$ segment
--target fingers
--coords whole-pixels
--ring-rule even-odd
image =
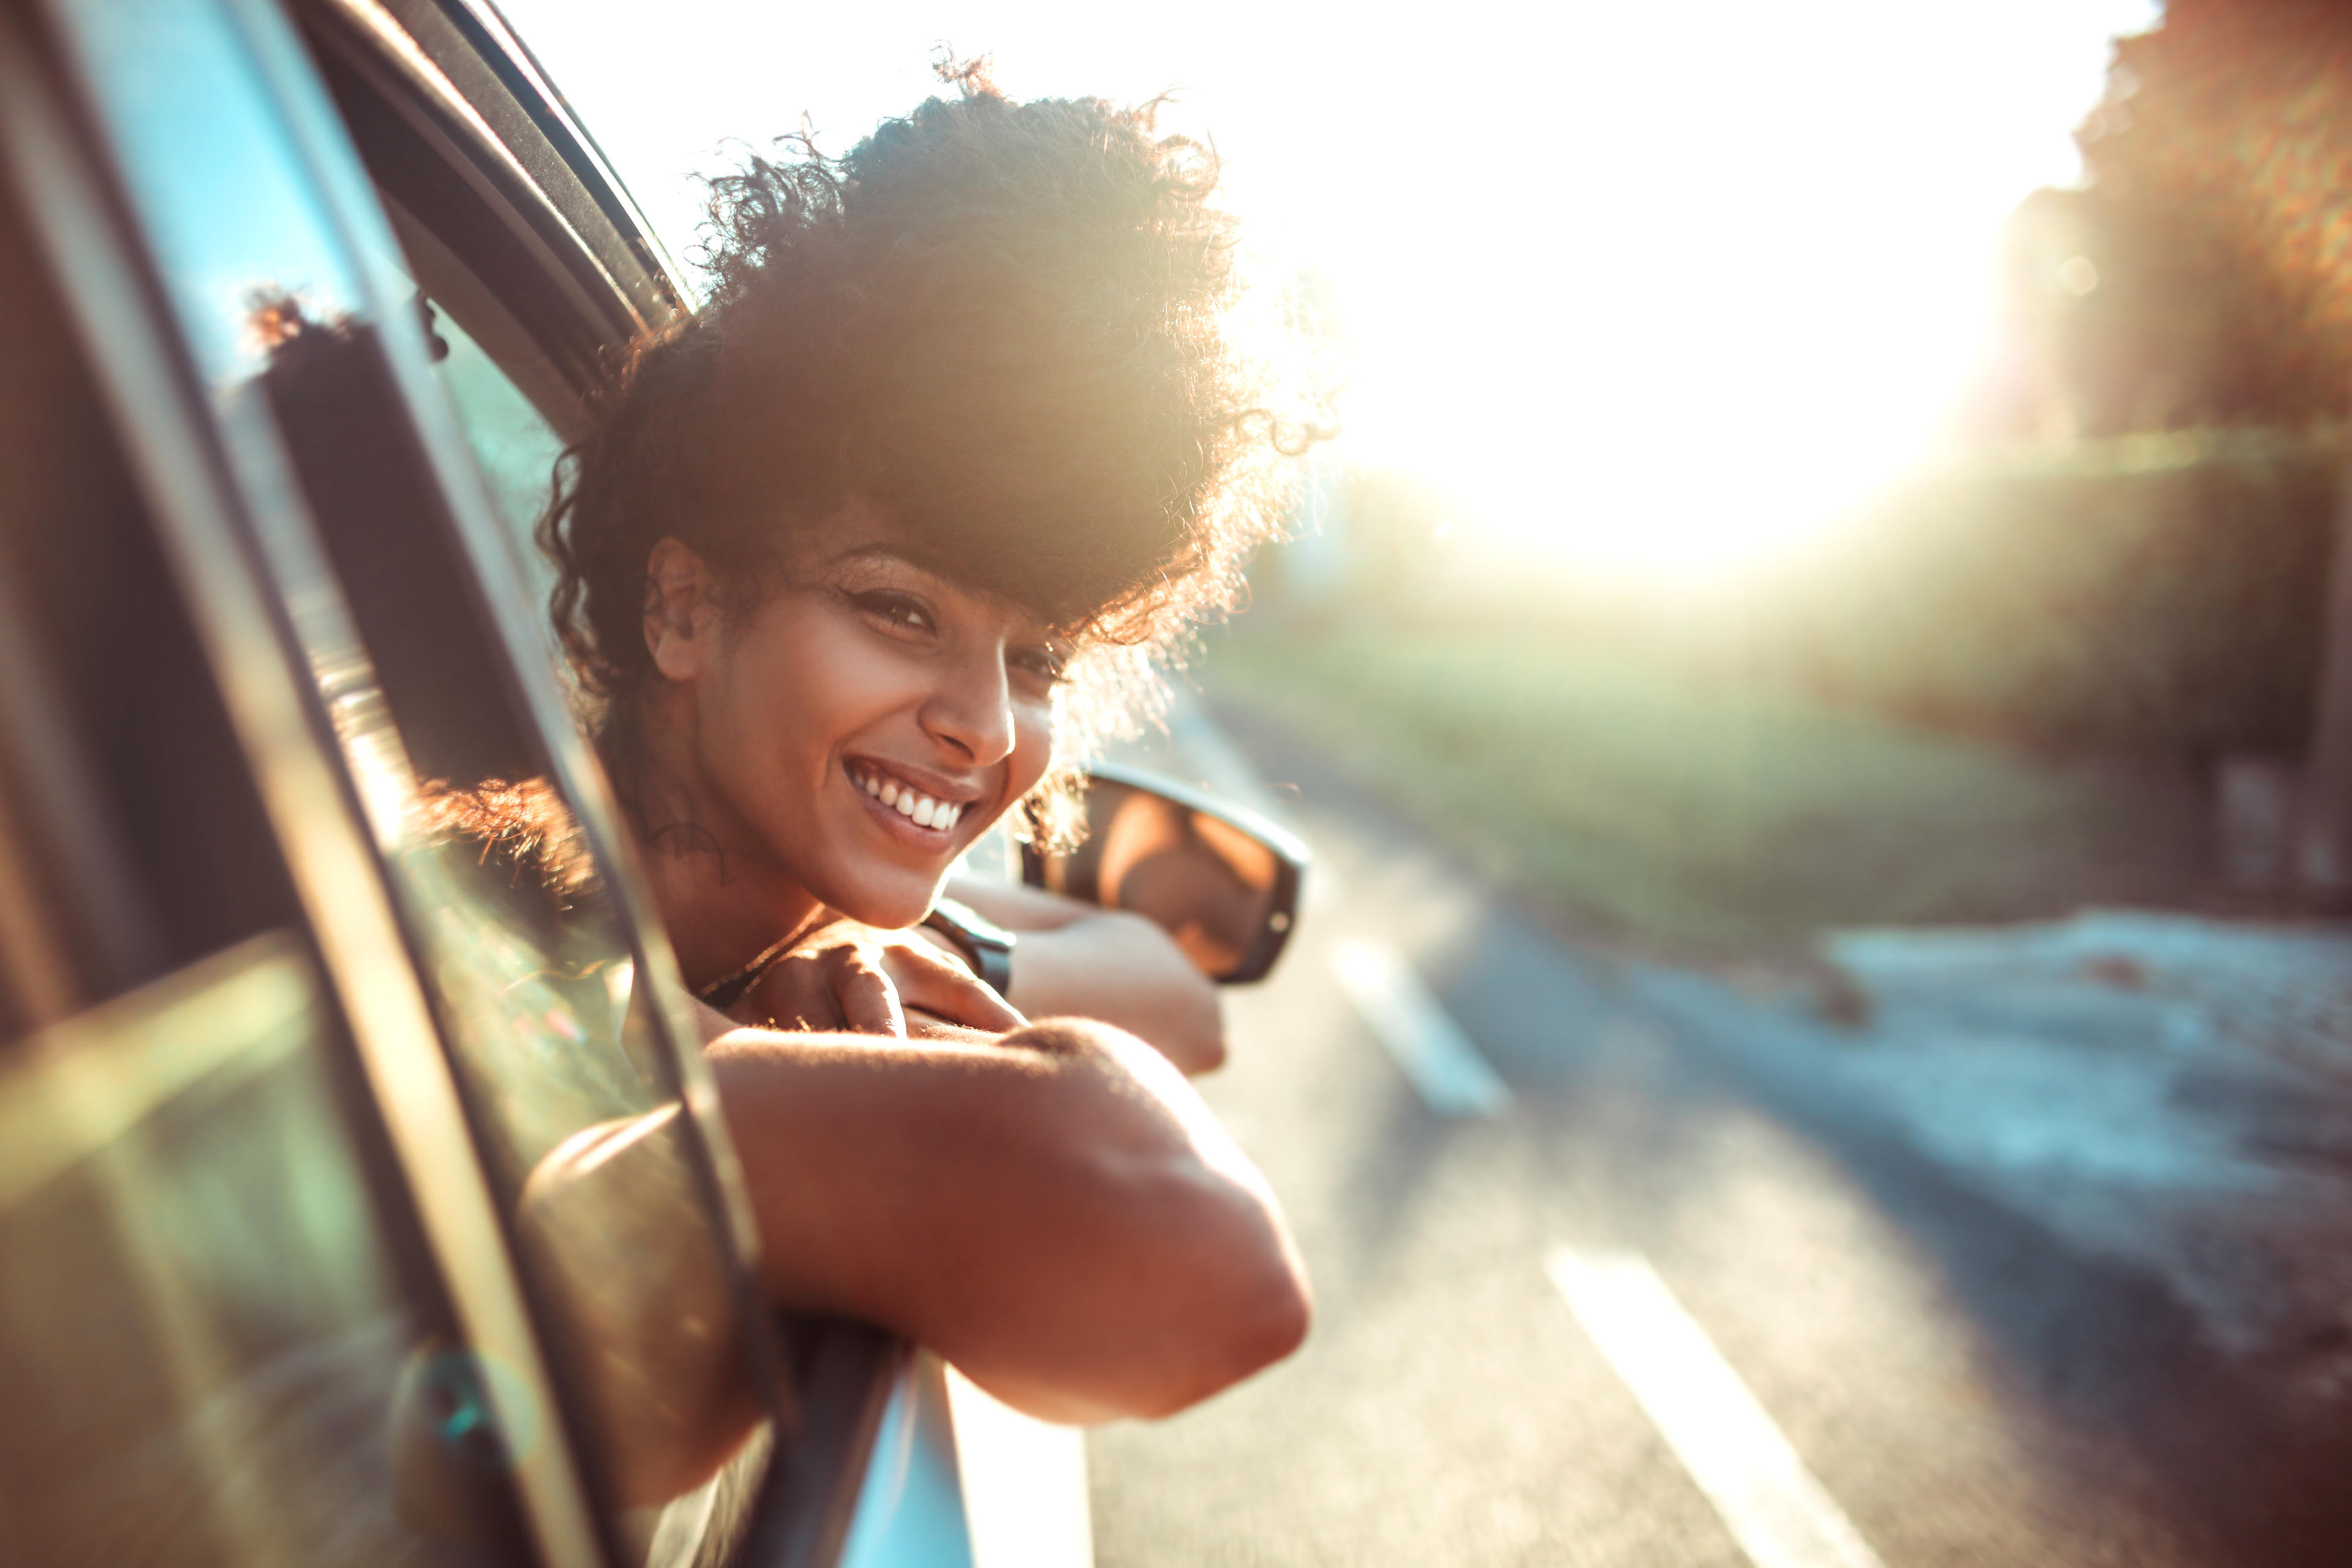
[[[958,958],[918,936],[883,932],[881,942],[847,937],[836,927],[824,944],[798,949],[768,968],[740,1009],[778,1028],[811,1030],[839,1028],[905,1038],[908,1035],[906,1009],[910,1005],[961,1028],[994,1035],[1024,1026],[1027,1019],[992,988],[977,979]]]
[[[991,987],[975,978],[961,962],[927,945],[911,943],[891,948],[887,959],[900,995],[908,1005],[919,1007],[952,1024],[995,1034],[1023,1026],[1027,1020]]]
[[[824,956],[830,962],[832,992],[846,1027],[856,1032],[890,1035],[902,1039],[907,1037],[907,1027],[898,990],[882,966],[881,952],[863,942],[828,950]]]
[[[785,1029],[830,1030],[846,1026],[824,968],[824,951],[798,951],[769,966],[738,1008],[747,1022]]]
[[[744,1001],[746,1021],[788,1030],[818,1031],[839,1029],[906,1037],[905,1017],[897,989],[884,967],[882,952],[872,944],[856,942],[796,952],[772,964]]]
[[[915,1041],[944,1041],[971,1046],[991,1046],[1001,1042],[1005,1031],[984,1031],[951,1022],[920,1008],[909,1005],[906,1008],[909,1039]]]

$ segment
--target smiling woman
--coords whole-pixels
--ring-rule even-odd
[[[1243,556],[1278,520],[1285,458],[1314,432],[1278,413],[1273,379],[1232,341],[1233,237],[1207,151],[1099,100],[1011,104],[969,70],[959,93],[886,125],[837,164],[807,149],[714,183],[710,302],[636,352],[570,459],[541,537],[560,573],[551,607],[685,979],[705,1004],[708,1054],[742,1162],[776,1300],[879,1322],[941,1352],[982,1385],[1036,1414],[1076,1420],[1176,1409],[1288,1351],[1305,1330],[1305,1282],[1267,1191],[1174,1069],[1214,1067],[1223,1046],[1212,985],[1157,926],[1038,895],[969,890],[984,915],[1026,929],[1003,995],[919,933],[960,855],[1016,807],[1052,834],[1056,742],[1201,614],[1231,600]],[[509,821],[489,788],[444,792],[448,826],[524,861],[560,859],[562,824]],[[551,1209],[571,1189],[540,1184]]]
[[[804,148],[714,182],[710,304],[642,350],[584,440],[541,534],[560,569],[553,618],[596,716],[598,742],[641,838],[688,980],[706,990],[734,980],[836,916],[890,931],[921,920],[957,856],[1021,801],[1053,832],[1055,732],[1117,700],[1121,681],[1201,612],[1230,601],[1242,558],[1279,516],[1283,456],[1311,433],[1276,413],[1273,384],[1228,331],[1236,292],[1232,221],[1208,200],[1218,173],[1207,150],[1096,100],[1012,105],[966,69],[961,93],[888,123],[836,165]]]
[[[827,910],[885,929],[920,920],[958,853],[1050,780],[1056,721],[1101,711],[1123,674],[1234,591],[1241,560],[1278,518],[1284,453],[1304,447],[1311,430],[1279,413],[1273,384],[1228,330],[1237,289],[1232,221],[1208,200],[1218,171],[1204,147],[1153,132],[1152,112],[1086,100],[1011,104],[966,69],[961,93],[888,123],[836,165],[805,149],[714,182],[710,305],[641,353],[595,429],[573,449],[574,474],[542,533],[561,569],[554,619],[598,715],[599,743],[654,858],[689,980],[728,976]]]

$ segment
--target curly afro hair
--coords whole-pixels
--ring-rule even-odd
[[[1095,649],[1093,683],[1079,679],[1070,707],[1100,710],[1105,688],[1173,647],[1190,624],[1233,603],[1245,555],[1279,527],[1293,457],[1322,434],[1238,329],[1234,223],[1212,199],[1219,167],[1209,147],[1156,129],[1157,103],[1124,109],[1098,100],[1008,101],[975,66],[942,70],[961,89],[885,124],[840,161],[824,159],[803,136],[714,182],[704,258],[716,287],[700,310],[635,352],[588,436],[576,444],[541,535],[560,573],[551,614],[606,733],[654,669],[641,633],[649,551],[666,536],[694,548],[734,601],[756,605],[795,531],[860,494],[886,506],[960,585],[1009,602]]]

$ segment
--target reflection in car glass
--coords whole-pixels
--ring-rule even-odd
[[[292,313],[261,380],[326,545],[326,562],[289,547],[273,563],[305,611],[299,626],[433,997],[498,1198],[510,1217],[572,1418],[582,1426],[614,1537],[634,1559],[654,1551],[663,1508],[711,1484],[732,1458],[759,1450],[761,1395],[722,1223],[695,1163],[699,1159],[650,1000],[635,987],[633,951],[572,807],[545,778],[544,752],[498,673],[496,644],[462,609],[469,597],[448,529],[416,526],[440,505],[389,400],[379,335],[358,322],[316,322]]]
[[[466,1497],[402,1495],[395,1410],[405,1368],[432,1352],[407,1311],[322,1061],[330,1038],[312,969],[293,942],[265,936],[14,1046],[0,1068],[0,1502],[12,1561],[49,1564],[471,1563],[499,1560]]]

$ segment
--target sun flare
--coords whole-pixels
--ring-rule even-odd
[[[1596,569],[1670,576],[1731,572],[1800,544],[1926,452],[1979,339],[1993,237],[2003,216],[2032,188],[2077,177],[2071,132],[2098,98],[2112,37],[2152,25],[2155,0],[1991,0],[1961,9],[1842,0],[1620,7],[1582,0],[1538,10],[1477,0],[1414,20],[1278,0],[1203,0],[1176,29],[1158,12],[1108,13],[1068,0],[988,0],[793,12],[703,0],[730,45],[676,71],[647,70],[630,11],[604,0],[505,0],[674,245],[687,253],[698,198],[687,172],[717,166],[721,142],[811,126],[835,153],[937,86],[926,66],[940,47],[993,57],[996,79],[1012,95],[1151,99],[1173,88],[1166,125],[1214,142],[1229,193],[1275,275],[1310,268],[1330,279],[1355,370],[1344,412],[1349,462],[1408,473],[1458,499],[1466,528],[1496,547]]]
[[[2144,23],[2147,6],[2082,7],[2067,49],[2026,50],[2018,18],[1956,30],[1951,19],[1820,5],[1801,9],[1811,26],[1720,19],[1717,43],[1739,46],[1696,58],[1676,19],[1633,16],[1605,25],[1612,71],[1581,80],[1582,97],[1556,105],[1548,203],[1525,201],[1536,161],[1462,170],[1454,184],[1482,217],[1480,231],[1363,234],[1330,258],[1360,363],[1347,414],[1353,460],[1418,474],[1458,502],[1466,532],[1485,532],[1490,547],[1593,571],[1669,577],[1731,574],[1800,548],[1937,449],[1956,395],[1986,343],[1994,240],[2002,218],[2032,186],[2074,176],[2069,130],[2098,95],[2106,34]],[[2013,85],[1999,104],[1980,94],[1989,72]]]

